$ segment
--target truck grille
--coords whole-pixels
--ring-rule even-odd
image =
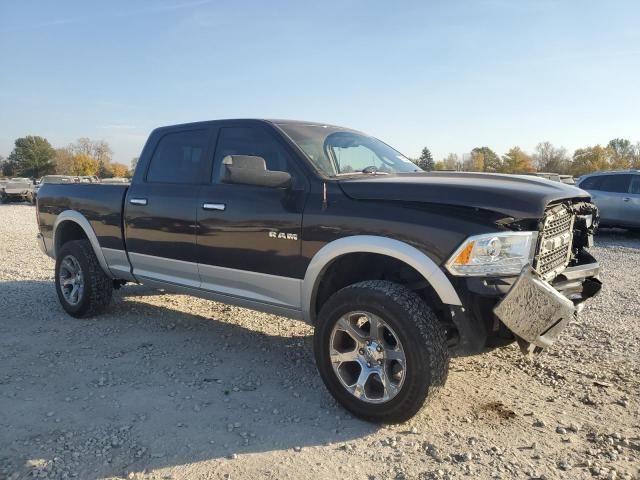
[[[572,250],[573,236],[573,228],[575,216],[567,206],[563,205],[559,205],[549,209],[545,216],[539,242],[534,268],[545,280],[550,280],[562,271],[568,264]]]

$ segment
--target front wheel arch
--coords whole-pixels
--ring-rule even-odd
[[[321,307],[316,304],[318,289],[324,277],[333,263],[346,255],[353,254],[374,254],[390,257],[416,271],[426,283],[435,293],[442,304],[448,305],[463,306],[455,289],[441,268],[430,258],[426,254],[409,244],[392,238],[370,235],[356,235],[338,239],[330,242],[321,248],[313,257],[306,271],[302,286],[301,299],[303,317],[309,324],[314,324]],[[378,278],[361,278],[360,281],[369,280],[381,280]]]

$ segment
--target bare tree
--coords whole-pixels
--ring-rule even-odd
[[[458,155],[454,153],[450,153],[447,157],[443,159],[443,162],[446,170],[458,170],[461,165],[460,164]]]
[[[536,147],[536,151],[533,156],[533,160],[536,168],[539,171],[558,173],[568,173],[570,166],[570,160],[566,150],[564,147],[555,148],[549,141],[539,143]]]
[[[68,146],[68,150],[75,155],[84,155],[96,161],[99,165],[98,172],[98,176],[103,177],[108,177],[113,176],[111,165],[113,152],[108,143],[103,140],[94,140],[84,137],[79,139],[75,142]]]

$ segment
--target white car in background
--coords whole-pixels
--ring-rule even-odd
[[[28,178],[13,178],[8,180],[0,192],[0,200],[3,204],[9,201],[27,201],[30,203],[34,203],[35,199],[33,182]]]

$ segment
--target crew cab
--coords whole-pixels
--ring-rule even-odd
[[[62,307],[73,317],[96,315],[109,304],[113,290],[131,281],[307,321],[315,327],[314,354],[320,375],[333,396],[355,415],[378,422],[400,422],[412,417],[446,380],[451,355],[473,355],[517,341],[528,355],[550,346],[587,300],[600,290],[599,265],[588,251],[598,220],[597,210],[585,190],[535,177],[476,173],[427,173],[382,141],[352,129],[308,122],[247,119],[208,121],[154,129],[144,147],[130,184],[44,184],[37,198],[39,243],[44,252],[55,259],[55,288]]]

